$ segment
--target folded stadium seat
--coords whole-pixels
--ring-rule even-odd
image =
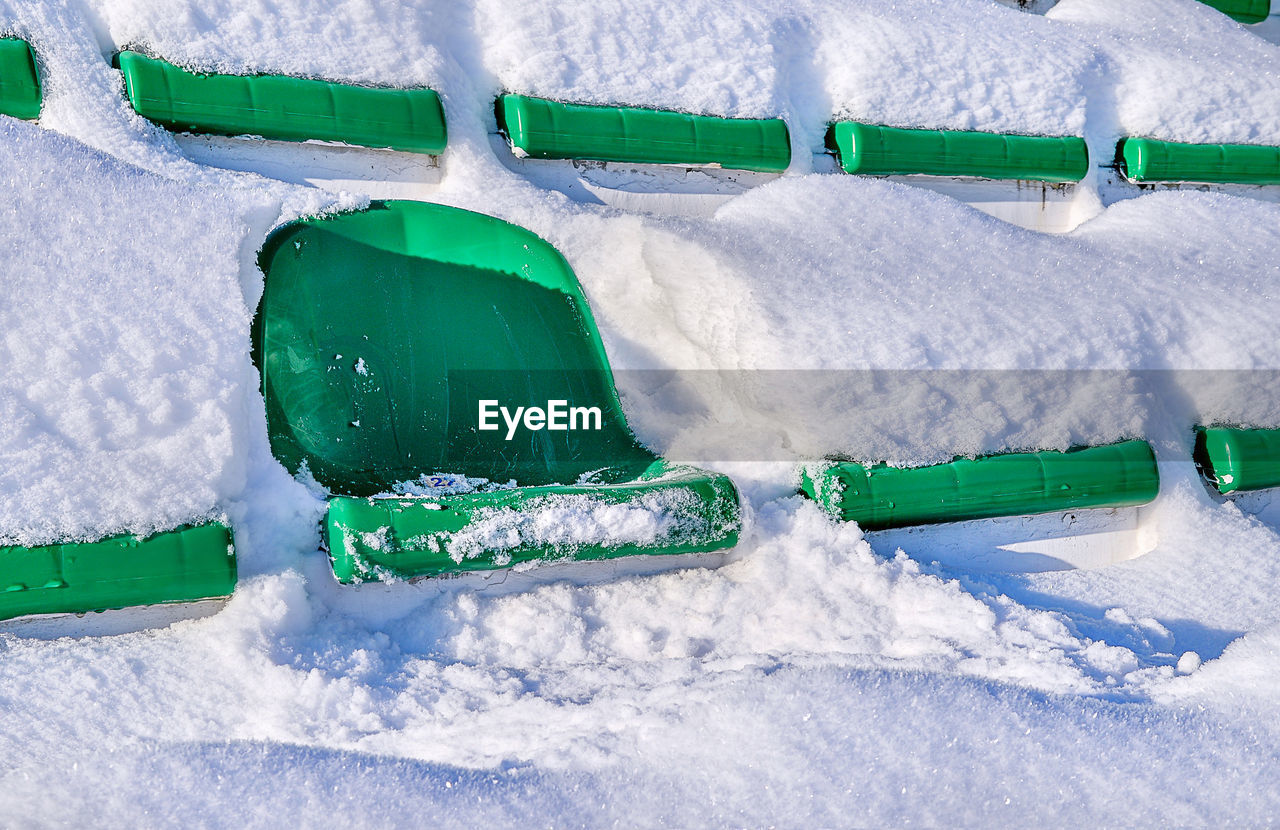
[[[1201,471],[1221,494],[1270,488],[1280,486],[1280,429],[1243,429],[1223,427],[1197,427],[1194,458]]]
[[[708,166],[772,173],[784,172],[790,163],[790,140],[785,122],[780,119],[743,119],[696,115],[663,110],[564,103],[530,96],[507,94],[496,101],[497,122],[517,155],[539,159],[574,159],[624,163]]]
[[[231,595],[238,577],[231,530],[219,523],[210,523],[161,533],[142,539],[132,536],[118,536],[97,541],[32,547],[0,546],[0,620],[34,614],[81,613],[137,606],[221,598]]]
[[[1271,0],[1200,0],[1204,3],[1226,14],[1239,22],[1250,24],[1261,22],[1269,16]]]
[[[1056,183],[1080,181],[1088,171],[1088,153],[1084,139],[1077,137],[1045,137],[948,130],[895,128],[841,120],[831,125],[827,140],[828,146],[837,156],[844,172],[866,175],[921,175],[1052,182]]]
[[[42,100],[42,88],[33,50],[25,40],[4,37],[0,42],[0,113],[27,120],[36,119],[40,113]]]
[[[134,51],[124,51],[115,56],[115,64],[124,74],[128,99],[137,113],[173,131],[232,136],[246,135],[286,141],[318,140],[436,155],[443,152],[448,138],[441,101],[435,90],[374,88],[277,75],[254,75],[198,74]]]
[[[261,371],[272,453],[292,472],[304,470],[332,493],[325,532],[335,574],[344,583],[507,567],[525,562],[713,551],[735,545],[741,522],[736,488],[726,476],[667,464],[636,442],[624,418],[605,352],[581,288],[563,256],[535,234],[495,218],[441,205],[413,202],[376,202],[365,211],[296,221],[272,232],[259,256],[266,283],[253,331],[254,358]]]
[[[1280,184],[1280,146],[1228,144],[1191,144],[1130,137],[1117,142],[1116,161],[1121,173],[1132,182],[1158,182],[1229,183],[1263,185]]]
[[[912,469],[862,465],[850,462],[826,462],[801,470],[801,491],[830,513],[846,521],[856,521],[865,531],[1000,517],[1021,516],[1087,508],[1136,506],[1152,501],[1158,492],[1158,472],[1152,448],[1144,441],[1129,441],[1116,444],[1058,452],[1007,453]]]

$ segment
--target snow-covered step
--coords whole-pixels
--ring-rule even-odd
[[[1001,220],[1027,229],[1050,233],[1066,233],[1078,226],[1095,212],[1087,206],[1082,206],[1079,198],[1082,186],[1074,183],[1054,183],[1022,180],[1006,181],[959,177],[923,176],[888,176],[889,180],[929,190],[967,204]]]
[[[215,615],[225,607],[229,598],[213,599],[151,605],[77,613],[36,614],[0,621],[0,634],[11,634],[28,639],[54,640],[69,637],[106,637],[165,628],[179,622],[205,618]]]
[[[1156,549],[1159,536],[1154,524],[1145,520],[1147,507],[1071,511],[1045,515],[1006,517],[868,532],[867,538],[873,549],[882,556],[892,556],[900,549],[915,557],[966,570],[1014,573],[1028,573],[1059,570],[1100,568],[1139,557]]]
[[[1136,198],[1146,193],[1162,191],[1191,191],[1220,193],[1259,201],[1276,203],[1280,201],[1280,186],[1251,184],[1187,182],[1169,181],[1131,182],[1114,165],[1099,169],[1096,184],[1098,195],[1104,207],[1123,200]]]
[[[404,199],[427,200],[440,184],[443,173],[440,156],[383,149],[373,149],[319,141],[291,142],[253,138],[177,133],[173,138],[187,157],[201,164],[244,172],[250,172],[292,183],[363,194],[376,199]]]
[[[506,168],[523,176],[537,186],[561,192],[578,202],[605,205],[629,212],[695,216],[709,216],[725,203],[753,188],[779,178],[781,174],[722,169],[711,166],[689,166],[619,163],[584,160],[551,160],[516,157],[502,136],[494,134],[489,137],[493,151]]]

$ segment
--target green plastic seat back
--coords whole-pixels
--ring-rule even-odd
[[[362,496],[388,491],[395,483],[441,473],[529,485],[571,482],[606,467],[605,480],[637,474],[655,458],[638,444],[626,424],[602,344],[580,286],[564,258],[548,243],[526,230],[489,216],[440,205],[387,201],[360,212],[298,221],[274,231],[259,255],[266,287],[254,328],[254,356],[261,370],[272,452],[292,472],[304,465],[318,482],[336,493]],[[532,429],[522,422],[512,434],[497,408],[538,407],[546,410],[551,401],[562,401],[561,410],[598,407],[599,418],[580,413],[569,430]],[[480,429],[480,402],[490,403],[489,431]]]
[[[32,48],[26,41],[16,38],[0,38],[0,113],[22,119],[33,120],[39,116],[42,102],[42,88],[40,75]]]

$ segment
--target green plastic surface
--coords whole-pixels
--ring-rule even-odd
[[[1083,139],[1076,137],[1040,137],[963,131],[896,128],[843,121],[832,124],[828,134],[828,146],[837,153],[842,168],[848,173],[870,175],[924,175],[1061,182],[1080,181],[1088,170],[1088,151]]]
[[[143,540],[127,535],[90,542],[31,547],[0,546],[0,620],[30,614],[79,613],[161,603],[185,602],[229,596],[233,591],[238,577],[231,532],[218,522],[156,534]]]
[[[402,578],[507,567],[534,560],[549,561],[603,559],[642,554],[671,554],[712,551],[736,545],[740,526],[737,491],[728,477],[690,468],[669,468],[661,460],[635,482],[518,488],[416,499],[381,498],[377,499],[337,498],[330,501],[326,530],[335,574],[344,584],[393,576]],[[622,536],[613,540],[580,542],[569,532],[548,538],[546,524],[536,518],[540,511],[577,512],[606,509],[613,505],[660,511],[670,524],[665,531],[650,538]],[[492,538],[503,538],[502,546],[492,545]]]
[[[1280,429],[1242,429],[1223,427],[1197,428],[1194,457],[1200,468],[1221,494],[1237,491],[1248,491],[1280,486]]]
[[[255,362],[261,368],[270,442],[275,456],[292,472],[305,467],[319,483],[339,495],[369,497],[427,476],[480,478],[523,486],[580,485],[580,492],[642,497],[671,485],[654,471],[658,458],[637,442],[626,423],[599,335],[580,287],[563,256],[536,235],[495,218],[445,206],[413,202],[385,202],[364,211],[295,222],[272,233],[259,256],[266,283],[253,334]],[[562,401],[565,407],[598,408],[600,415],[592,429],[560,430],[517,428],[509,441],[506,423],[491,432],[479,429],[479,404],[486,399],[512,410]],[[714,501],[696,509],[739,517],[736,493],[727,479],[699,473],[706,486],[681,485]],[[464,516],[492,503],[508,506],[552,492],[533,492],[527,499],[510,491],[466,496],[450,502]],[[330,530],[365,520],[359,508],[341,500],[331,511]],[[387,568],[396,574],[436,573],[433,561]],[[713,534],[698,549],[716,549],[726,542]],[[684,552],[674,544],[645,553]],[[407,512],[374,504],[369,510]],[[340,568],[343,548],[332,549]],[[467,567],[485,567],[481,556]]]
[[[42,94],[41,84],[33,50],[25,40],[13,38],[0,39],[0,113],[18,118],[30,120],[37,118],[41,110]]]
[[[234,136],[251,135],[286,141],[324,140],[362,146],[435,154],[445,150],[447,135],[441,100],[435,90],[374,88],[274,75],[197,74],[137,52],[124,51],[115,58],[124,75],[129,102],[137,112],[171,130]]]
[[[1280,146],[1224,144],[1189,144],[1142,138],[1125,138],[1117,146],[1117,160],[1124,175],[1131,181],[1141,182],[1179,181],[1213,183],[1236,183],[1266,185],[1280,184]]]
[[[830,512],[847,521],[855,521],[868,530],[1088,508],[1133,506],[1150,502],[1158,492],[1158,470],[1151,447],[1144,441],[1130,441],[1117,444],[1059,452],[1008,453],[919,468],[868,467],[851,462],[837,463],[821,469],[804,471],[801,490]]]
[[[1200,0],[1205,4],[1221,11],[1239,22],[1251,24],[1260,22],[1266,19],[1270,13],[1271,0]]]
[[[519,95],[502,95],[497,102],[497,121],[519,153],[538,159],[585,159],[612,162],[693,165],[717,164],[722,167],[768,172],[783,172],[790,163],[790,140],[785,122],[780,119],[734,119],[637,108],[570,104]]]
[[[441,471],[532,485],[572,482],[585,473],[607,467],[638,475],[654,458],[637,444],[625,422],[599,336],[578,283],[561,254],[534,234],[492,217],[433,204],[388,201],[361,212],[297,222],[275,231],[264,246],[259,259],[267,280],[255,331],[273,452],[290,471],[305,463],[316,480],[338,494],[366,496],[388,490],[394,483]],[[504,406],[544,406],[553,399],[602,410],[601,430],[521,430],[509,441],[505,429],[478,431],[478,401],[493,400]]]

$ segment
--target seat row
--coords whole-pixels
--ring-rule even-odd
[[[260,372],[271,452],[291,474],[306,472],[331,494],[322,535],[337,581],[347,584],[513,567],[524,563],[718,551],[736,545],[743,524],[739,496],[728,476],[663,461],[636,440],[626,421],[591,310],[572,269],[555,248],[525,229],[486,215],[423,202],[377,202],[363,211],[298,220],[273,231],[258,253],[265,286],[252,328],[252,357]],[[1151,445],[1137,440],[1064,452],[1009,453],[908,470],[833,460],[806,466],[799,489],[831,514],[870,529],[1142,504],[1157,496],[1159,473]],[[0,548],[0,619],[36,613],[77,612],[228,596],[237,582],[231,530],[216,522],[140,538],[125,536],[79,543]],[[1194,457],[1220,494],[1280,486],[1280,429],[1198,428]]]
[[[435,90],[376,88],[276,75],[197,74],[133,50],[115,55],[131,105],[138,113],[173,131],[235,136],[248,135],[287,141],[316,140],[437,155],[447,146],[446,114]],[[706,165],[773,173],[784,172],[792,160],[789,132],[784,120],[727,118],[652,109],[575,104],[507,93],[496,100],[496,120],[516,156],[540,159],[576,159],[639,164]],[[1081,181],[1089,170],[1089,153],[1083,138],[1076,136],[1034,136],[937,129],[921,129],[841,121],[830,124],[826,143],[845,172],[862,175],[920,175],[1061,183]],[[1133,183],[1178,182],[1269,185],[1280,184],[1280,146],[1235,144],[1192,144],[1129,136],[1117,142],[1114,159],[1117,169]],[[0,40],[0,112],[27,119],[39,116],[40,82],[33,53],[25,40]]]

